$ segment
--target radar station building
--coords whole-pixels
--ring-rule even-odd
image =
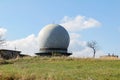
[[[69,34],[68,33],[66,29],[60,25],[56,24],[51,24],[47,25],[40,31],[39,36],[39,44],[40,50],[39,48],[39,53],[35,53],[36,55],[43,56],[68,56],[72,54],[73,53],[68,53],[68,48],[70,40]]]

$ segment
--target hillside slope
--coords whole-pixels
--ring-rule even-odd
[[[120,78],[120,60],[108,60],[90,59],[83,59],[71,58],[61,57],[63,58],[57,57],[50,58],[46,57],[42,58],[43,57],[33,57],[31,58],[26,58],[13,60],[3,61],[5,60],[0,60],[0,80],[119,80]]]

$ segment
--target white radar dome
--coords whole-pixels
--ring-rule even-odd
[[[40,49],[40,50],[45,49],[60,49],[63,50],[61,49],[65,50],[66,48],[66,51],[69,45],[70,39],[70,38],[68,33],[65,28],[60,25],[56,24],[50,24],[46,26],[40,31],[39,35]]]

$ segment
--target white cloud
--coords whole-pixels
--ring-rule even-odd
[[[85,48],[79,51],[74,51],[73,55],[70,56],[73,57],[80,57],[85,58],[92,57],[92,53],[93,54],[90,48],[86,47]]]
[[[74,34],[76,33],[70,35],[71,39],[70,40],[69,51],[74,51],[72,52],[76,51],[74,52],[79,51],[83,49],[84,49],[84,48],[86,44],[86,42],[84,41],[80,41],[78,36],[80,35],[78,34]]]
[[[91,49],[87,47],[86,46],[83,50],[79,51],[75,51],[73,54],[72,56],[71,54],[71,57],[75,57],[88,58],[92,58],[93,57],[93,53],[92,49]],[[105,55],[103,51],[99,50],[96,52],[96,53],[95,57],[98,58],[101,56]]]
[[[92,18],[87,18],[84,16],[77,16],[72,18],[67,16],[65,16],[61,21],[61,25],[65,27],[68,31],[73,32],[79,31],[90,28],[95,27],[96,27],[100,26],[100,22]]]
[[[12,41],[8,41],[7,44],[7,48],[9,49],[13,49],[14,50],[16,46],[16,49],[22,51],[23,55],[24,54],[34,55],[35,52],[38,52],[39,48],[38,44],[38,40],[36,36],[33,34],[30,35],[25,38]]]
[[[73,39],[80,38],[82,36],[80,34],[76,33],[70,33],[70,38]]]
[[[4,28],[0,28],[0,36],[5,36],[5,34],[7,31],[8,30]]]

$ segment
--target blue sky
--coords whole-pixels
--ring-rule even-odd
[[[98,43],[100,47],[100,51],[101,50],[105,53],[112,53],[119,54],[120,56],[120,42],[119,44],[120,38],[120,14],[120,0],[0,0],[0,25],[1,27],[6,29],[7,30],[6,34],[6,38],[8,41],[12,41],[21,39],[25,38],[30,35],[33,34],[36,36],[37,36],[39,32],[44,26],[48,24],[53,23],[61,24],[61,20],[66,16],[74,18],[77,16],[85,16],[86,18],[90,18],[94,19],[100,23],[99,27],[90,28],[73,32],[80,35],[79,41],[85,41],[96,40]]]

